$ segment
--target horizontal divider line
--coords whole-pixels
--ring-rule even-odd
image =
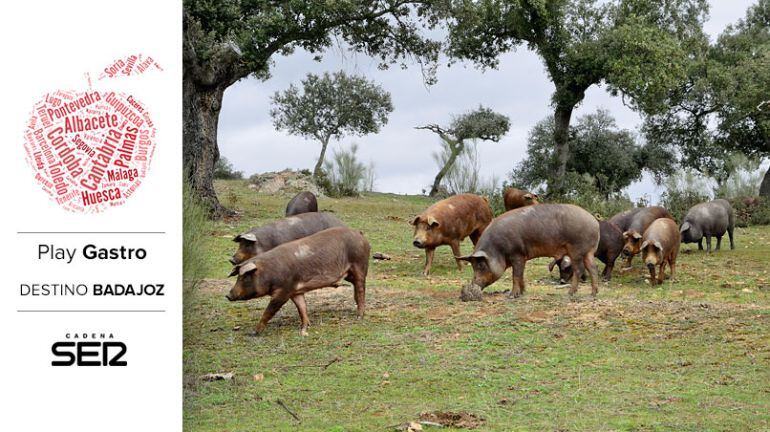
[[[166,234],[166,231],[18,231],[17,234]]]
[[[16,312],[25,313],[57,313],[61,312],[70,313],[82,313],[86,312],[107,313],[119,313],[123,312],[132,313],[162,313],[167,311],[165,309],[151,310],[153,309],[147,310],[138,309],[134,310],[123,310],[119,309],[107,310],[79,309],[81,310],[69,309],[59,309],[55,310],[47,309],[20,309]]]

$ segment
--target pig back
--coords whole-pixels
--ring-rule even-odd
[[[659,218],[654,220],[643,234],[642,241],[643,242],[647,241],[652,242],[656,241],[660,242],[662,247],[665,252],[671,251],[673,248],[677,247],[680,242],[680,236],[678,226],[674,220],[667,218]]]
[[[353,266],[358,266],[365,273],[368,267],[368,259],[370,251],[370,245],[363,235],[359,232],[346,227],[333,227],[305,237],[280,245],[257,257],[264,265],[265,272],[271,272],[270,279],[277,280],[283,280],[290,279],[303,281],[323,279],[331,283],[337,280]]]
[[[615,224],[621,231],[621,233],[628,230],[635,215],[644,209],[638,207],[632,209],[626,210],[615,215],[609,219],[609,222]]]
[[[719,199],[708,202],[697,204],[690,209],[684,219],[683,223],[688,222],[692,225],[697,226],[702,231],[703,235],[722,235],[727,231],[728,227],[734,225],[734,215],[732,207],[728,201],[723,199]]]
[[[600,237],[599,244],[597,248],[596,256],[605,263],[609,260],[616,258],[621,252],[624,245],[623,233],[619,227],[613,223],[608,221],[600,221]]]
[[[420,215],[425,218],[432,216],[440,222],[439,230],[447,236],[454,238],[462,238],[479,229],[483,230],[492,221],[492,213],[487,200],[478,195],[472,194],[458,194],[438,202],[432,205]]]
[[[476,249],[488,252],[496,251],[506,256],[524,255],[528,259],[546,256],[555,256],[569,252],[578,255],[596,251],[600,239],[599,223],[594,216],[578,206],[567,204],[539,204],[509,211],[496,218],[483,234]]]
[[[297,215],[285,218],[258,228],[252,231],[255,235],[260,246],[264,249],[271,249],[282,244],[311,235],[326,229],[334,227],[344,227],[344,224],[331,214],[327,213],[318,213],[312,212]]]
[[[624,231],[635,231],[641,234],[643,234],[654,221],[660,218],[667,218],[673,220],[673,218],[664,207],[653,206],[640,209],[633,217],[629,227]]]

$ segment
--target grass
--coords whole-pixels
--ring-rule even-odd
[[[364,231],[375,252],[387,253],[393,260],[371,262],[367,286],[367,316],[358,322],[351,287],[321,289],[306,296],[311,320],[310,337],[300,338],[295,308],[288,303],[258,339],[245,336],[256,323],[267,301],[263,299],[229,304],[224,297],[233,281],[224,279],[231,269],[225,260],[233,251],[232,235],[281,216],[288,197],[255,195],[243,182],[229,181],[216,184],[225,205],[242,210],[242,218],[215,223],[204,240],[208,278],[192,292],[184,329],[185,431],[230,431],[281,430],[341,431],[394,430],[396,425],[418,420],[421,413],[438,411],[465,412],[484,418],[479,430],[592,430],[677,431],[770,430],[770,226],[737,229],[735,251],[723,250],[708,256],[687,244],[680,255],[678,280],[653,289],[646,283],[637,257],[634,271],[614,275],[612,284],[602,284],[597,301],[590,301],[588,284],[582,284],[576,300],[570,301],[565,289],[557,289],[543,259],[529,261],[525,274],[529,289],[522,299],[508,300],[502,291],[511,288],[510,274],[489,288],[484,302],[463,303],[458,300],[460,286],[471,277],[470,268],[457,272],[448,247],[437,250],[432,276],[420,276],[424,254],[411,246],[411,218],[431,202],[426,198],[376,194],[357,199],[321,199],[318,204],[351,226]],[[234,372],[233,380],[208,382],[200,378],[211,372]],[[467,239],[462,252],[472,250]],[[293,419],[284,406],[301,420]]]

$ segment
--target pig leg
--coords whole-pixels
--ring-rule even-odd
[[[711,236],[707,236],[706,239],[707,249],[707,253],[711,253],[712,245],[712,240]]]
[[[698,242],[698,248],[699,250],[703,250],[703,238],[701,238]]]
[[[606,264],[602,274],[602,279],[605,281],[609,282],[611,279],[612,272],[614,267],[614,261],[610,261],[610,262]]]
[[[307,329],[309,325],[309,321],[307,313],[307,309],[305,299],[303,294],[299,294],[291,298],[297,309],[297,311],[301,321],[300,336],[308,336]]]
[[[661,285],[664,283],[665,278],[665,274],[666,260],[664,259],[661,263],[659,267],[659,271],[657,281],[658,284]]]
[[[716,249],[718,252],[721,248],[721,245],[722,235],[718,235],[720,236],[717,236],[717,242]]]
[[[450,245],[452,249],[453,253],[454,256],[457,257],[461,256],[460,245],[459,247],[459,242],[455,240],[455,241],[451,242]],[[463,268],[463,264],[462,260],[456,259],[456,263],[458,268],[461,272]]]
[[[731,250],[734,250],[735,248],[733,236],[734,234],[734,228],[732,227],[728,227],[728,235],[729,237]]]
[[[655,287],[657,280],[656,270],[654,265],[653,265],[648,266],[648,267],[650,275],[650,284]]]
[[[583,262],[585,267],[588,271],[591,279],[591,283],[592,289],[591,296],[596,297],[598,293],[598,283],[599,279],[597,266],[595,262],[594,255],[591,253],[589,253],[584,256]]]
[[[516,298],[520,297],[523,293],[525,289],[524,276],[525,261],[522,257],[518,257],[513,259],[512,266],[512,272],[513,286],[508,298]]]
[[[425,253],[426,251],[426,261],[423,273],[424,277],[429,275],[433,260],[435,249],[436,248],[426,248]]]
[[[282,295],[280,296],[276,296],[271,299],[255,329],[254,335],[258,335],[265,329],[268,322],[281,308],[289,299]]]
[[[469,236],[474,246],[476,245],[481,235],[481,233],[479,230],[475,230],[477,231],[472,232]]]
[[[362,319],[364,317],[365,303],[365,283],[366,277],[360,271],[352,270],[352,274],[350,278],[349,282],[353,283],[354,289],[354,299],[356,303],[357,307],[357,315],[358,319]]]
[[[571,256],[570,257],[573,263],[573,272],[572,277],[570,282],[571,286],[569,292],[569,296],[574,296],[578,288],[580,275],[582,275],[585,270],[585,265],[582,259],[576,259]],[[592,278],[592,282],[596,280]]]

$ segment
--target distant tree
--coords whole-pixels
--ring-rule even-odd
[[[464,149],[446,173],[442,181],[442,185],[446,187],[449,192],[453,194],[466,193],[477,193],[481,187],[481,166],[480,162],[477,142],[471,141],[466,144]],[[440,152],[434,152],[433,157],[439,168],[445,166],[453,151],[447,142],[441,140],[442,147]]]
[[[383,0],[332,1],[326,0],[278,1],[212,0],[184,0],[182,20],[183,24],[183,145],[184,167],[194,191],[215,218],[229,212],[218,201],[212,182],[215,163],[218,159],[217,126],[225,90],[238,81],[249,76],[267,80],[276,58],[289,55],[299,48],[320,57],[326,49],[340,42],[352,50],[374,57],[382,68],[395,63],[402,64],[409,60],[421,64],[427,82],[432,81],[440,44],[424,35],[422,25],[431,1]]]
[[[219,179],[243,179],[243,172],[235,170],[230,162],[225,158],[221,157],[215,165],[214,174],[214,178]]]
[[[606,197],[621,191],[635,181],[640,179],[645,170],[651,173],[660,181],[666,175],[673,171],[673,155],[667,148],[638,144],[630,131],[618,128],[614,118],[604,109],[597,112],[580,117],[569,131],[569,144],[570,151],[567,161],[567,171],[583,175],[590,175],[594,180],[597,190]],[[536,189],[552,181],[558,163],[553,144],[554,119],[548,118],[538,123],[530,133],[527,151],[527,157],[516,166],[511,175],[513,183],[522,187]]]
[[[510,125],[508,117],[497,113],[488,108],[480,107],[456,117],[448,128],[443,128],[436,124],[430,124],[416,127],[416,129],[426,129],[437,134],[448,147],[449,153],[443,165],[435,178],[429,196],[437,195],[443,179],[452,167],[459,155],[465,150],[466,141],[481,140],[497,142],[508,132]]]
[[[648,141],[677,147],[682,165],[714,179],[720,188],[746,165],[736,152],[746,156],[750,165],[770,155],[770,74],[766,71],[770,70],[770,0],[760,0],[757,4],[749,8],[746,17],[724,31],[713,45],[703,39],[691,46],[686,81],[668,95],[665,111],[646,117],[643,130]],[[760,187],[760,195],[770,196],[770,170],[768,170]]]
[[[685,78],[686,48],[691,40],[703,38],[702,25],[708,9],[706,0],[672,0],[668,1],[630,0],[487,0],[481,1],[447,0],[449,6],[446,10],[449,26],[449,54],[455,58],[469,59],[483,67],[497,67],[500,54],[524,44],[539,55],[555,88],[552,98],[554,125],[552,129],[555,161],[553,176],[549,176],[549,189],[557,192],[562,188],[570,156],[569,133],[573,109],[583,101],[586,91],[593,85],[605,84],[612,95],[622,94],[625,103],[643,112],[655,112],[661,109],[669,90],[678,86]]]
[[[394,110],[389,93],[363,77],[348,75],[341,71],[332,75],[325,73],[321,76],[310,74],[303,80],[301,90],[293,84],[284,92],[276,92],[272,98],[273,107],[270,112],[276,128],[292,134],[319,141],[321,145],[321,152],[313,172],[313,177],[318,178],[324,162],[326,150],[331,139],[339,140],[347,135],[360,136],[378,132],[387,122],[389,113]]]

